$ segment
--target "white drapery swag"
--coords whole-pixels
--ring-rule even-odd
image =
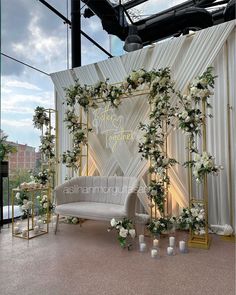
[[[224,167],[219,176],[208,176],[209,190],[209,224],[231,224],[230,216],[235,207],[236,182],[235,175],[236,165],[235,156],[236,152],[235,87],[235,70],[236,66],[235,57],[236,48],[235,33],[235,20],[199,31],[194,34],[166,41],[125,55],[82,67],[51,74],[56,92],[56,109],[58,110],[59,154],[66,150],[71,148],[71,138],[63,121],[66,106],[62,104],[65,96],[64,87],[75,84],[75,77],[82,84],[92,85],[99,81],[104,81],[109,77],[109,83],[115,83],[123,81],[132,70],[144,69],[148,71],[154,68],[170,67],[173,74],[176,89],[184,92],[189,82],[195,77],[205,71],[208,66],[213,66],[217,76],[214,96],[210,99],[213,106],[213,119],[208,120],[207,131],[207,149],[216,159],[216,163]],[[137,142],[129,143],[120,143],[115,152],[104,148],[104,137],[93,133],[89,137],[89,175],[96,173],[103,175],[123,174],[129,176],[139,176],[144,181],[146,176],[147,164],[139,155]],[[125,127],[138,133],[138,122],[144,122],[147,118],[149,110],[146,97],[137,98],[133,97],[124,102],[115,112],[122,115],[126,118]],[[170,210],[177,214],[179,207],[188,206],[187,171],[180,164],[170,170],[172,203],[170,202]],[[178,130],[170,133],[168,140],[169,155],[174,157],[182,164],[186,159],[186,152],[187,138]],[[70,170],[63,165],[59,165],[59,183],[64,182],[65,176],[70,174]],[[139,197],[144,207],[148,210],[146,194],[142,193]],[[230,130],[227,126],[230,113]]]

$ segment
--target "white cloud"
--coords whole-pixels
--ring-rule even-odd
[[[49,71],[55,71],[55,67],[62,66],[57,63],[58,57],[64,56],[65,42],[61,37],[57,36],[50,36],[47,31],[45,32],[40,28],[38,24],[40,18],[33,13],[32,12],[30,24],[27,29],[29,33],[30,38],[26,45],[23,40],[17,43],[13,43],[13,51],[18,55],[26,56],[34,64],[36,60],[38,64],[45,64],[49,67]]]
[[[20,114],[25,113],[29,114],[30,112],[33,116],[35,105],[40,105],[46,108],[51,107],[53,107],[53,93],[49,92],[43,92],[40,94],[36,95],[32,94],[28,95],[24,94],[18,94],[13,92],[5,95],[3,100],[2,101],[2,112],[5,113],[18,113]]]
[[[33,90],[42,90],[37,86],[28,82],[23,82],[18,80],[12,79],[6,76],[2,78],[2,83],[4,86],[5,92],[9,92],[9,88],[8,90],[7,87],[24,88],[22,89]]]
[[[13,120],[11,119],[2,119],[2,125],[4,125],[17,128],[28,127],[26,128],[31,127],[32,127],[32,120],[30,119]]]

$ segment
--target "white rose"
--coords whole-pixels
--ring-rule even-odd
[[[47,207],[47,203],[44,203],[43,206],[44,209],[48,208]]]
[[[197,95],[199,91],[197,87],[192,87],[190,88],[190,92],[193,96]]]
[[[121,226],[119,233],[120,236],[124,238],[126,238],[128,233],[128,230],[122,227]]]
[[[204,229],[200,229],[200,230],[199,234],[202,235],[204,235],[206,233]]]
[[[135,237],[136,234],[135,229],[131,229],[130,228],[129,233],[132,238],[136,238]]]
[[[120,103],[121,102],[117,99],[116,98],[113,102],[114,105],[118,106]]]
[[[188,112],[187,111],[183,111],[181,114],[181,116],[183,119],[187,118],[188,114]]]
[[[152,196],[156,196],[157,195],[157,191],[156,190],[152,190],[151,193]]]
[[[129,84],[126,80],[123,84],[124,89],[126,90],[128,88]]]
[[[15,196],[18,201],[20,198],[20,192],[17,192]]]
[[[189,122],[191,120],[190,116],[188,116],[185,118],[185,122]]]
[[[115,227],[117,223],[115,219],[113,217],[110,222],[111,226],[114,227]]]
[[[74,217],[73,217],[71,221],[73,224],[79,223],[78,222],[78,218]]]
[[[203,214],[199,214],[198,216],[199,220],[203,220],[204,219],[204,215]]]

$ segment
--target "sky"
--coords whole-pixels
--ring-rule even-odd
[[[51,73],[67,69],[68,68],[67,33],[67,27],[62,20],[41,3],[37,0],[1,0],[1,52],[27,63],[47,73]],[[32,121],[34,110],[37,106],[42,106],[45,108],[54,108],[54,91],[53,84],[49,76],[40,73],[5,57],[1,55],[1,123],[0,127],[8,136],[9,140],[38,148],[40,141],[40,132],[33,128]],[[90,36],[107,50],[110,51],[110,40],[109,36],[102,28],[101,21],[95,16],[89,19],[81,17],[82,30]],[[82,36],[82,65],[90,64],[96,62],[107,59],[107,55],[101,51]],[[144,15],[155,13],[184,1],[182,0],[171,1],[161,0],[150,0],[145,3],[137,7],[138,11]],[[46,0],[64,15],[70,19],[70,0]],[[116,37],[113,40],[112,55],[119,55],[124,54],[122,47],[122,43]],[[70,30],[68,29],[68,34],[70,40]],[[69,39],[69,52],[70,50],[70,41]]]

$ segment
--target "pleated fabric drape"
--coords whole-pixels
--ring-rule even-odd
[[[236,182],[235,176],[236,164],[235,155],[236,151],[235,90],[235,54],[236,50],[235,37],[235,20],[199,31],[194,34],[177,38],[162,42],[150,47],[100,62],[82,67],[51,74],[56,92],[56,107],[58,111],[59,147],[59,153],[71,148],[71,138],[63,121],[64,119],[65,105],[62,104],[65,94],[64,88],[74,84],[77,78],[81,84],[92,85],[99,81],[104,81],[109,77],[109,83],[117,83],[123,81],[130,72],[142,68],[148,71],[168,66],[171,68],[175,82],[176,88],[183,92],[185,91],[189,82],[196,76],[202,73],[209,66],[214,66],[214,72],[217,76],[214,94],[211,100],[213,107],[212,113],[213,117],[207,124],[207,147],[209,152],[215,156],[216,163],[225,167],[218,177],[209,176],[209,223],[214,224],[232,224],[232,216],[235,206]],[[147,120],[149,109],[145,95],[128,99],[114,112],[118,116],[123,117],[125,127],[136,134],[136,138],[133,143],[120,143],[115,152],[105,147],[104,136],[94,132],[89,135],[89,174],[113,175],[119,173],[129,176],[137,176],[146,179],[147,163],[141,159],[138,149],[138,139],[140,135],[138,128],[139,122]],[[172,182],[170,192],[173,198],[172,207],[173,213],[177,212],[179,207],[188,206],[187,171],[180,164],[170,170],[170,175]],[[187,141],[184,135],[178,130],[169,130],[168,145],[169,154],[174,157],[181,163],[186,160],[186,149]],[[60,164],[59,171],[59,183],[64,182],[65,176],[71,176],[71,170]],[[139,195],[142,204],[148,211],[146,195],[143,193]],[[90,125],[93,119],[92,110],[89,114]]]

